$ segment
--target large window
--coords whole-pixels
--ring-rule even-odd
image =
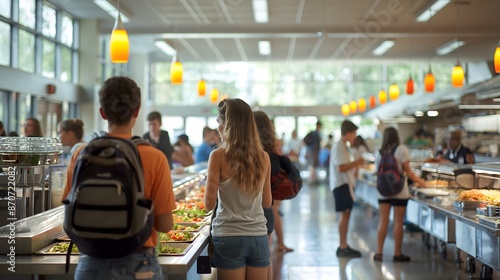
[[[54,78],[55,76],[55,44],[50,41],[46,40],[42,40],[42,75],[49,78]]]
[[[19,32],[18,56],[19,66],[20,69],[29,72],[34,72],[35,68],[35,35],[30,32],[20,29]]]
[[[72,50],[66,47],[62,47],[61,56],[61,75],[60,80],[68,82],[72,81]]]
[[[23,25],[32,29],[35,29],[36,15],[36,7],[35,0],[19,0],[19,23]]]
[[[42,34],[48,37],[55,38],[56,36],[56,13],[55,9],[45,3],[44,3],[43,7],[42,16]]]
[[[3,17],[10,18],[11,16],[11,1],[9,0],[5,1],[0,1],[0,16],[5,16]]]
[[[72,46],[73,44],[73,20],[68,15],[64,14],[62,15],[61,30],[61,42],[66,45],[68,46]]]
[[[0,21],[0,65],[10,66],[10,47],[11,43],[10,28],[11,28],[9,24]],[[0,10],[1,8],[1,3],[0,5]]]

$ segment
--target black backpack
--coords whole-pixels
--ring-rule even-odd
[[[274,153],[270,153],[271,167],[271,188],[273,199],[278,200],[285,200],[294,198],[298,193],[302,187],[303,183],[302,179],[300,175],[300,171],[296,168],[288,157],[284,155],[278,155]]]
[[[392,196],[396,195],[402,191],[405,183],[406,179],[403,174],[400,170],[399,164],[397,160],[394,155],[397,146],[389,151],[385,151],[381,152],[381,158],[378,169],[377,178],[377,188],[380,194],[384,196]]]
[[[107,259],[121,258],[135,252],[142,247],[153,231],[153,201],[144,197],[144,182],[142,164],[136,145],[150,145],[147,141],[141,138],[126,139],[108,136],[94,138],[80,153],[74,169],[72,187],[67,197],[63,202],[65,207],[64,229],[71,240],[69,253],[73,242],[81,252],[93,257]]]

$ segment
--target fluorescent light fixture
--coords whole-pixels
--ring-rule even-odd
[[[252,0],[252,5],[253,9],[254,19],[256,23],[268,23],[269,21],[268,8],[268,4],[267,0]]]
[[[450,0],[434,0],[432,4],[427,7],[417,14],[417,19],[416,17],[417,22],[425,22],[427,21],[449,3],[452,1]]]
[[[270,42],[268,41],[259,41],[258,43],[259,53],[262,55],[270,55],[271,53],[271,49]]]
[[[465,45],[465,43],[464,41],[460,41],[456,39],[453,40],[441,46],[436,49],[436,53],[439,55],[444,55],[448,54],[453,51],[464,45]]]
[[[408,116],[410,117],[402,117],[390,118],[382,119],[382,122],[387,123],[416,123],[416,119],[414,117]]]
[[[416,111],[415,114],[416,117],[423,117],[424,116],[424,112],[422,111]]]
[[[380,44],[377,48],[373,50],[372,54],[376,56],[380,56],[384,54],[386,52],[392,47],[396,44],[395,43],[393,40],[386,40]]]
[[[428,111],[427,114],[428,117],[437,117],[439,114],[439,112],[437,111]]]
[[[155,45],[166,54],[170,56],[175,56],[177,53],[178,52],[169,45],[169,44],[164,41],[158,40],[160,41],[155,41]]]
[[[107,0],[94,0],[94,3],[97,5],[111,16],[116,19],[118,16],[118,5],[114,1],[110,0],[111,2]],[[124,10],[120,7],[121,18],[123,22],[129,22],[129,20],[130,14]]]
[[[457,108],[462,109],[474,110],[489,109],[500,109],[500,105],[489,105],[471,104],[462,104],[457,106],[459,107]]]

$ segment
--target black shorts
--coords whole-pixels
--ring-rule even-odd
[[[333,191],[334,198],[335,204],[335,208],[336,212],[343,212],[347,210],[349,210],[353,208],[353,201],[349,188],[348,184],[344,184],[339,187],[336,187]]]
[[[402,206],[406,207],[408,203],[408,199],[380,199],[378,200],[379,204],[385,204],[383,203],[390,204],[392,206]]]
[[[272,233],[274,230],[275,224],[274,219],[274,215],[272,207],[268,208],[263,208],[264,212],[264,215],[267,220],[266,226],[267,228],[267,233],[268,235]]]

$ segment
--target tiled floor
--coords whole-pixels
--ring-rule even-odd
[[[371,208],[363,205],[355,206],[351,219],[349,235],[349,244],[362,251],[363,257],[356,259],[337,258],[335,252],[338,246],[337,215],[334,210],[332,194],[326,184],[318,184],[310,187],[305,185],[298,196],[293,199],[282,203],[283,220],[286,245],[295,248],[293,252],[287,253],[273,252],[274,280],[353,279],[403,279],[407,280],[414,279],[468,279],[463,263],[458,270],[455,263],[455,245],[448,245],[448,258],[444,260],[439,252],[434,252],[428,249],[422,242],[422,234],[406,232],[404,238],[403,252],[413,259],[408,263],[392,263],[393,245],[390,227],[384,250],[385,260],[381,263],[376,263],[372,260],[376,244],[376,231],[378,219]],[[478,262],[476,277],[478,280],[481,267]],[[499,277],[496,271],[494,280]]]

